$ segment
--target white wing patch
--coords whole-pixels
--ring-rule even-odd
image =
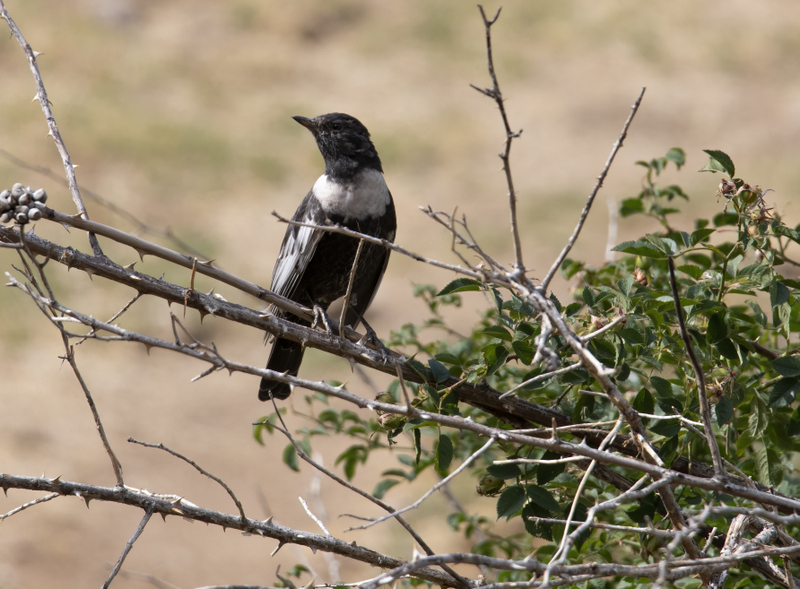
[[[345,222],[350,219],[363,219],[383,215],[391,202],[391,197],[382,173],[373,169],[367,169],[353,179],[353,183],[343,184],[331,181],[325,173],[317,180],[313,188],[313,192],[325,212],[329,214],[345,217]]]
[[[308,227],[298,227],[296,232],[291,232],[287,234],[274,269],[271,287],[272,291],[287,298],[291,298],[298,281],[302,276],[313,254],[322,235],[321,231]],[[313,223],[313,219],[303,218],[300,222]]]

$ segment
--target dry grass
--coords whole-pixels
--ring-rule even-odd
[[[268,214],[274,209],[289,215],[320,172],[321,161],[311,138],[289,118],[338,110],[358,116],[372,131],[399,209],[399,243],[449,261],[449,239],[417,211],[418,204],[466,213],[484,246],[501,260],[511,261],[505,191],[497,157],[503,138],[494,105],[467,86],[487,84],[481,21],[473,5],[450,2],[278,1],[190,2],[8,0],[8,8],[36,51],[63,136],[83,183],[155,226],[168,227],[230,271],[266,285],[284,229]],[[546,1],[507,4],[495,31],[498,69],[513,126],[526,130],[512,151],[527,265],[541,276],[563,244],[641,85],[649,87],[643,105],[574,255],[601,264],[608,215],[602,197],[620,200],[637,192],[641,172],[633,162],[661,155],[673,145],[686,148],[689,159],[686,171],[667,179],[683,184],[692,196],[691,217],[715,210],[715,177],[693,172],[704,165],[703,147],[730,152],[746,180],[773,188],[777,208],[796,222],[800,118],[800,10],[788,0],[687,2],[610,3]],[[125,444],[127,436],[162,443],[190,456],[232,485],[253,517],[273,513],[281,524],[313,530],[296,497],[309,494],[310,472],[292,473],[279,462],[284,440],[270,438],[266,449],[252,442],[250,424],[270,409],[256,400],[256,379],[219,374],[192,385],[187,381],[202,368],[186,360],[122,344],[105,346],[88,343],[77,352],[130,485],[185,495],[195,503],[233,511],[223,490],[164,454]],[[0,471],[114,484],[83,397],[68,368],[60,365],[58,336],[17,291],[0,289],[0,347],[4,368],[0,422]],[[0,587],[98,586],[142,515],[120,507],[59,500],[5,521],[0,536]],[[217,583],[273,583],[276,564],[308,560],[330,581],[323,558],[287,547],[270,560],[273,543],[172,520],[151,522],[125,565],[183,587]],[[46,131],[28,67],[14,39],[0,41],[0,146],[22,159],[60,171],[61,164]],[[446,283],[450,277],[395,256],[370,316],[379,333],[422,317],[423,307],[411,298],[411,283]],[[51,276],[63,301],[100,317],[109,316],[132,295],[124,289],[50,266]],[[267,356],[259,334],[189,314],[187,323],[237,360],[261,364]],[[333,533],[407,558],[412,546],[393,523],[371,533],[341,534],[348,521],[332,520]],[[47,188],[53,206],[71,213],[73,205],[62,186],[0,159],[2,187],[17,181]],[[436,497],[426,511],[410,518],[438,551],[464,546],[433,515],[449,508]],[[159,301],[142,301],[125,325],[169,338],[167,308]],[[368,392],[342,361],[309,353],[303,376],[350,379],[357,391]],[[324,481],[323,495],[328,513],[374,511]],[[84,236],[40,223],[37,232],[86,250]],[[491,513],[492,500],[477,500],[465,479],[457,493]],[[0,500],[1,512],[32,498],[14,490]],[[394,489],[388,499],[398,504],[422,492],[420,487]],[[89,200],[94,219],[127,226]],[[343,564],[343,574],[352,580],[375,573]],[[108,247],[120,263],[136,261],[135,252]],[[186,284],[189,273],[168,267],[166,279]],[[375,484],[375,472],[362,472],[356,480],[369,490]],[[166,268],[148,259],[136,268],[159,274]],[[622,223],[620,240],[642,230],[633,223]],[[0,251],[4,271],[16,260],[10,252]],[[303,394],[294,394],[292,406],[304,412]],[[118,579],[114,586],[144,586],[139,581]],[[457,320],[467,325],[475,316],[466,310]],[[569,285],[554,285],[566,297]]]

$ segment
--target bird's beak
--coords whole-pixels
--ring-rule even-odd
[[[306,117],[300,116],[293,116],[292,118],[297,122],[306,128],[313,132],[316,130],[316,125],[314,120]]]

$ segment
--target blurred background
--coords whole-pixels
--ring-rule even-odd
[[[419,205],[466,215],[480,244],[501,262],[512,263],[506,188],[498,157],[505,138],[496,105],[468,85],[488,86],[483,24],[475,5],[453,1],[233,0],[226,2],[118,0],[6,0],[7,8],[35,51],[54,112],[81,183],[152,228],[169,230],[227,271],[267,286],[285,228],[269,214],[274,210],[289,217],[323,169],[313,138],[290,117],[340,111],[355,115],[372,131],[398,209],[398,243],[431,257],[454,263],[449,235],[419,212]],[[644,101],[571,257],[602,264],[608,239],[609,206],[639,192],[643,169],[634,163],[682,146],[688,163],[679,174],[670,168],[663,181],[681,184],[692,199],[676,226],[721,210],[714,194],[720,176],[696,173],[707,161],[701,149],[720,149],[732,156],[742,179],[774,190],[768,197],[792,227],[800,220],[795,187],[800,181],[800,6],[789,0],[668,1],[599,3],[592,0],[508,2],[493,30],[496,66],[512,128],[525,130],[511,149],[526,265],[534,276],[543,276],[568,237],[638,93],[646,85]],[[293,473],[280,460],[286,441],[277,434],[257,445],[250,424],[273,410],[256,400],[257,378],[219,373],[190,384],[206,365],[132,344],[87,342],[76,353],[130,486],[182,496],[204,507],[235,512],[224,490],[167,454],[125,443],[128,437],[166,444],[224,479],[239,494],[248,516],[318,533],[297,499],[302,495],[337,537],[410,559],[413,543],[394,522],[363,532],[343,532],[352,522],[337,516],[344,511],[372,517],[377,509],[305,468]],[[0,288],[0,471],[114,486],[114,479],[83,395],[66,364],[58,333],[19,291]],[[8,518],[0,532],[0,589],[45,586],[100,586],[143,515],[123,506],[60,499]],[[296,561],[313,567],[318,582],[339,580],[329,559],[289,545],[270,558],[277,543],[178,520],[153,518],[124,566],[180,587],[230,583],[269,584]],[[62,183],[24,165],[42,166],[63,178],[63,167],[46,127],[26,59],[15,39],[0,34],[0,189],[18,182],[47,190],[51,207],[71,214],[76,210]],[[447,284],[453,276],[395,255],[368,317],[379,334],[425,317],[425,304],[412,297],[413,284]],[[50,264],[47,272],[62,303],[99,318],[109,318],[133,296],[131,290]],[[268,355],[260,333],[189,312],[184,321],[196,337],[214,342],[229,359],[262,366]],[[451,505],[438,493],[408,519],[437,552],[469,548],[443,521]],[[370,396],[389,380],[376,374],[371,388],[344,361],[309,351],[300,376],[344,380],[354,392]],[[172,336],[166,304],[144,298],[120,321],[123,326],[169,340]],[[101,239],[105,252],[118,262],[187,286],[190,274]],[[177,249],[175,242],[149,233],[85,195],[90,217]],[[84,233],[39,221],[36,234],[89,252]],[[453,486],[458,498],[493,518],[494,500],[478,497],[466,477]],[[386,499],[398,507],[417,498],[434,480],[428,478],[392,489]],[[381,463],[358,470],[355,482],[369,491],[407,443]],[[196,287],[260,309],[260,302],[200,277]],[[332,468],[347,439],[318,440],[319,459]],[[371,577],[379,571],[340,560],[338,576],[347,582]],[[619,220],[617,242],[657,229],[635,219]],[[288,401],[290,424],[302,426],[309,411],[302,390]],[[482,302],[477,294],[451,321],[468,330]],[[0,499],[0,513],[37,497],[14,489]],[[0,249],[0,265],[5,273],[20,261],[12,251]],[[114,587],[146,586],[141,577],[117,578]],[[557,278],[552,287],[560,297],[569,297],[570,285]],[[487,12],[493,15],[501,3],[486,1]]]

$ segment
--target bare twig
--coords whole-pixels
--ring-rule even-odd
[[[140,441],[133,438],[129,437],[128,442],[144,446],[150,448],[160,449],[188,463],[201,473],[216,482],[225,489],[235,504],[243,521],[247,519],[242,505],[231,488],[221,479],[199,466],[196,462],[181,454],[172,450],[161,443],[156,444]]]
[[[225,528],[235,529],[250,534],[274,539],[283,544],[294,544],[333,553],[378,567],[391,569],[406,564],[403,560],[388,556],[353,543],[349,543],[327,536],[280,526],[271,521],[259,521],[248,518],[243,520],[239,514],[233,515],[200,507],[180,497],[156,495],[147,491],[125,487],[104,487],[55,479],[0,474],[0,488],[8,489],[12,488],[51,492],[64,496],[77,496],[87,501],[95,500],[133,506],[165,516],[176,516]],[[436,569],[424,569],[416,574],[419,578],[449,587],[454,585],[450,575]]]
[[[344,330],[346,325],[345,321],[350,304],[350,299],[359,261],[365,241],[361,238],[358,245],[353,263],[350,271],[346,293],[344,297],[339,323],[340,332],[339,333],[340,338],[344,339],[345,335],[345,331]]]
[[[417,508],[432,494],[439,488],[453,479],[464,470],[478,457],[490,447],[495,442],[495,438],[491,437],[485,444],[471,455],[456,469],[449,475],[435,485],[420,497],[417,501],[406,507],[384,516],[377,518],[362,526],[350,528],[346,531],[362,529],[365,529],[382,522],[395,516]]]
[[[302,497],[298,497],[300,502],[307,514],[320,528],[326,536],[332,536],[320,519],[311,511],[306,501]]]
[[[26,503],[3,514],[0,514],[0,522],[9,517],[36,505],[42,503],[49,501],[55,498],[61,496],[57,493],[50,493],[50,494],[43,496],[31,501]]]
[[[541,283],[541,288],[546,291],[552,279],[576,242],[591,208],[594,200],[602,185],[606,177],[615,157],[627,135],[629,127],[641,103],[646,88],[642,88],[640,93],[634,104],[628,117],[623,126],[622,132],[613,146],[608,159],[601,173],[598,177],[597,181],[586,202],[578,222],[574,230],[567,243],[553,264],[545,277]]]
[[[126,544],[108,578],[101,588],[107,589],[121,568],[124,561],[132,548],[134,543],[140,536],[151,517],[153,512],[147,509],[139,525],[131,537]]]
[[[296,441],[289,431],[279,411],[275,412],[282,425],[270,424],[285,436],[293,445],[298,456],[318,471],[324,474],[339,484],[375,504],[394,516],[397,521],[411,536],[428,555],[434,554],[433,550],[404,518],[390,505],[346,481],[308,456],[300,445]],[[471,585],[447,565],[443,565],[443,570],[452,576],[455,585],[463,589]]]
[[[701,416],[703,420],[705,436],[711,453],[715,476],[724,477],[725,473],[720,451],[714,432],[710,406],[707,395],[705,378],[702,368],[693,348],[686,326],[674,272],[674,263],[672,257],[668,257],[669,276],[680,333],[696,376]]]
[[[483,20],[485,31],[488,70],[492,83],[492,88],[480,88],[472,84],[471,87],[494,100],[501,115],[506,137],[504,151],[499,156],[503,163],[503,170],[505,174],[508,190],[511,232],[513,237],[515,257],[515,272],[524,275],[525,271],[522,255],[522,250],[517,218],[516,201],[517,201],[510,163],[510,152],[513,140],[521,135],[522,131],[512,131],[508,119],[503,98],[495,71],[492,48],[491,28],[500,16],[500,8],[492,19],[487,18],[483,5],[478,5]]]

